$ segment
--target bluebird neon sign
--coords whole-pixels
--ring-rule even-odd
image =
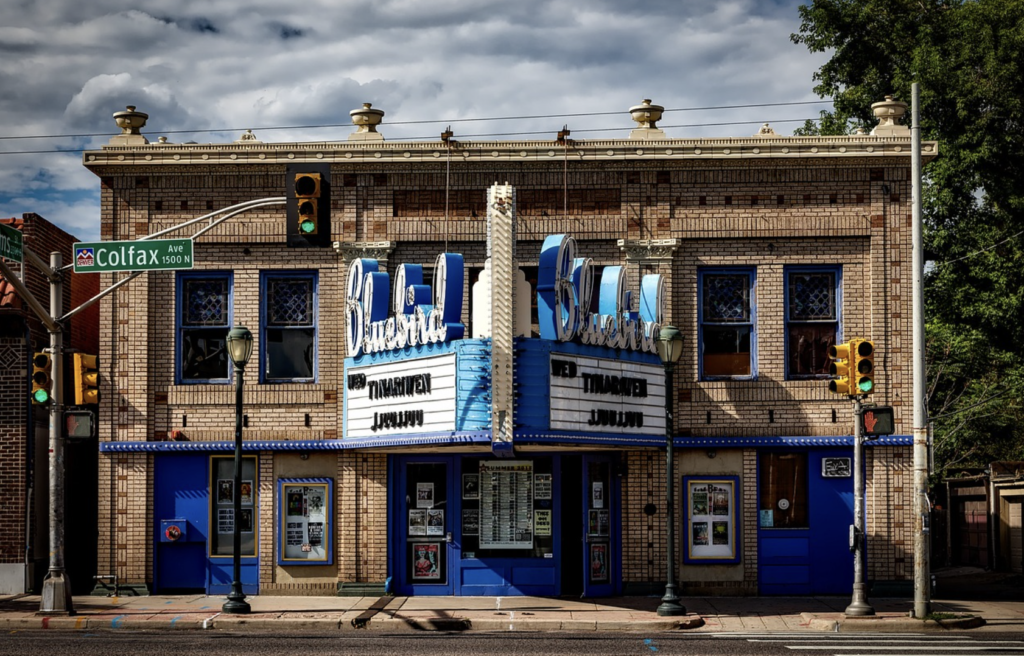
[[[373,353],[423,344],[436,343],[459,339],[464,336],[465,328],[461,321],[463,301],[464,261],[460,254],[443,253],[436,258],[432,288],[424,284],[422,265],[402,264],[396,272],[393,296],[389,296],[390,278],[387,272],[380,271],[376,259],[358,259],[352,262],[348,275],[346,313],[348,353],[353,357],[366,353]],[[394,315],[389,317],[389,299]]]
[[[541,338],[566,342],[577,339],[584,344],[656,353],[656,343],[661,326],[664,322],[665,280],[660,274],[644,275],[641,281],[639,312],[630,312],[630,292],[626,291],[625,269],[621,266],[605,266],[601,277],[597,308],[590,308],[595,275],[592,259],[576,256],[576,241],[565,234],[548,236],[542,245],[538,274],[538,318]]]

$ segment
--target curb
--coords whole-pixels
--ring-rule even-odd
[[[824,616],[811,613],[802,613],[801,615],[809,629],[820,631],[842,633],[887,631],[898,632],[945,631],[977,628],[985,625],[985,620],[980,617],[966,617],[942,620],[919,620],[902,616],[878,617],[847,617],[842,614],[831,614]]]

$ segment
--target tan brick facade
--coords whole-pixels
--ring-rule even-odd
[[[116,146],[86,153],[84,163],[102,179],[102,238],[134,240],[234,203],[283,195],[288,163],[326,162],[332,167],[331,230],[336,249],[286,249],[284,206],[258,208],[209,231],[195,242],[196,270],[233,271],[234,323],[259,326],[259,272],[288,269],[316,270],[319,282],[318,369],[315,384],[258,384],[256,369],[246,370],[246,440],[343,440],[344,297],[348,265],[341,252],[359,242],[385,242],[389,272],[402,262],[430,264],[443,249],[464,254],[468,271],[484,266],[486,227],[485,189],[496,181],[512,183],[518,194],[518,257],[521,266],[536,266],[541,241],[549,234],[570,233],[597,265],[627,265],[630,289],[637,289],[640,273],[661,272],[669,283],[668,319],[687,336],[673,394],[676,434],[683,438],[675,469],[678,475],[707,472],[702,446],[688,453],[685,440],[700,438],[838,437],[851,435],[850,402],[827,391],[825,381],[785,379],[784,266],[832,264],[842,267],[842,334],[873,339],[879,351],[876,402],[895,406],[898,435],[910,433],[910,227],[909,138],[853,137],[581,142],[566,151],[547,142],[461,144],[452,151],[450,186],[446,195],[446,151],[440,143],[235,144]],[[228,441],[234,435],[233,385],[175,385],[175,273],[152,271],[103,300],[101,311],[101,442],[162,442],[175,435],[189,442]],[[378,583],[387,576],[388,459],[386,453],[339,449],[312,456],[331,469],[335,487],[335,566],[298,578],[275,564],[275,477],[285,470],[283,452],[260,452],[259,583],[261,591],[278,594],[324,594],[343,584]],[[757,378],[746,382],[698,380],[698,269],[713,266],[752,266],[756,279]],[[152,581],[152,455],[104,452],[100,458],[99,570],[142,585]],[[640,585],[665,580],[664,457],[660,451],[633,448],[622,453],[622,582]],[[868,448],[869,579],[904,580],[911,576],[909,446]],[[742,527],[740,564],[700,572],[683,567],[683,587],[710,593],[757,594],[758,582],[757,447],[722,448],[718,461],[739,479]],[[630,257],[619,240],[676,240],[670,257]],[[185,237],[206,225],[202,223],[172,236]],[[125,274],[103,274],[103,287]],[[659,508],[654,516],[643,513],[648,503]],[[464,320],[469,321],[468,280]]]

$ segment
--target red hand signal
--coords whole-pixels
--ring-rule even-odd
[[[866,411],[863,416],[864,416],[864,426],[867,432],[873,432],[878,420],[875,416],[873,411]]]

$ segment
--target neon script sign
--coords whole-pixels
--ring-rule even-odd
[[[584,344],[656,353],[656,342],[664,320],[665,282],[660,274],[644,275],[641,281],[639,312],[630,312],[631,293],[626,291],[625,271],[623,266],[609,266],[604,268],[601,278],[596,312],[592,311],[591,302],[595,275],[592,259],[576,257],[576,241],[568,235],[551,235],[544,240],[540,256],[537,291],[539,329],[542,338],[567,342],[577,338]]]
[[[390,279],[388,272],[380,271],[376,259],[357,259],[352,262],[348,275],[346,313],[348,349],[350,357],[422,344],[443,342],[462,338],[466,329],[461,322],[463,299],[464,261],[460,254],[442,253],[436,259],[432,287],[423,283],[422,265],[402,264],[396,272],[393,296],[389,297]],[[389,317],[389,300],[394,313]]]

